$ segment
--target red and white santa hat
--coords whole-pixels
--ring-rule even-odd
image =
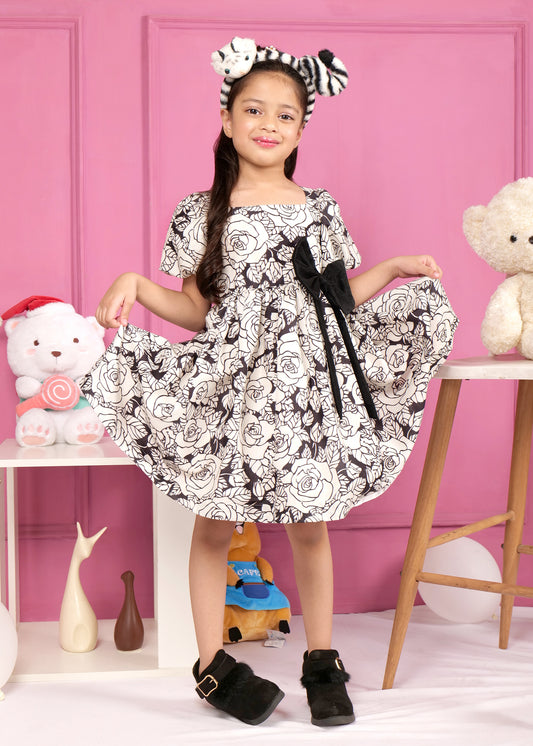
[[[16,316],[25,314],[29,312],[32,315],[38,315],[33,313],[39,309],[38,313],[56,312],[62,310],[67,311],[74,310],[72,306],[57,298],[40,295],[38,296],[31,296],[19,302],[0,315],[0,326],[9,319]]]

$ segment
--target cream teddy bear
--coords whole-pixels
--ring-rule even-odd
[[[493,268],[508,275],[490,298],[481,327],[481,339],[486,348],[494,355],[505,353],[516,347],[523,356],[533,359],[533,177],[524,177],[503,187],[491,200],[487,206],[473,206],[464,211],[463,224],[464,233],[471,247]]]
[[[42,296],[34,296],[21,302],[2,315],[7,336],[7,360],[16,378],[16,391],[21,400],[16,408],[17,418],[15,437],[20,446],[46,446],[58,442],[77,444],[97,443],[101,438],[105,430],[81,393],[77,382],[92,366],[105,349],[103,340],[104,330],[93,317],[84,317],[76,313],[72,305]]]

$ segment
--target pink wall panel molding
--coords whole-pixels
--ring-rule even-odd
[[[302,55],[330,46],[350,68],[350,87],[333,101],[319,101],[301,144],[296,180],[305,186],[324,186],[335,196],[363,257],[363,269],[398,252],[432,251],[445,269],[444,284],[460,320],[453,356],[485,353],[478,334],[486,303],[501,278],[473,253],[462,236],[462,213],[469,205],[485,203],[503,184],[530,173],[531,119],[529,28],[533,19],[533,5],[528,1],[406,0],[402,1],[274,0],[267,6],[240,0],[189,2],[181,0],[29,0],[0,0],[0,157],[5,175],[0,210],[3,233],[0,313],[27,295],[42,293],[65,298],[85,314],[92,313],[101,294],[119,271],[134,270],[171,284],[157,269],[170,216],[177,201],[189,192],[211,186],[212,144],[218,133],[218,78],[211,70],[209,54],[237,33]],[[103,524],[109,526],[87,570],[86,588],[98,617],[114,617],[122,592],[121,573],[128,568],[135,573],[137,602],[144,617],[153,611],[150,483],[134,469],[64,470],[43,476],[26,469],[19,482],[21,595],[22,619],[57,619],[77,519],[87,535]],[[395,604],[398,579],[438,389],[432,384],[421,436],[404,471],[387,494],[331,525],[337,574],[336,611],[389,608]],[[506,494],[515,390],[512,384],[472,382],[458,409],[437,515],[437,524],[452,527],[498,511]],[[263,528],[263,550],[276,569],[277,580],[298,610],[286,536],[280,527]],[[0,439],[13,437],[16,396],[4,349],[0,357]],[[186,335],[137,308],[131,321],[177,340]],[[497,529],[491,529],[485,542],[496,549],[502,541]]]

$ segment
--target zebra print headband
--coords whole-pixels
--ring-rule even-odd
[[[302,77],[306,85],[308,93],[308,102],[303,121],[307,123],[313,111],[316,92],[325,97],[337,95],[347,86],[348,76],[345,65],[328,50],[321,50],[317,56],[304,56],[300,58],[281,52],[273,47],[258,47],[253,40],[234,37],[230,43],[211,54],[211,62],[215,72],[224,76],[220,97],[221,108],[227,109],[229,93],[235,80],[244,76],[250,71],[255,63],[270,60],[279,60],[295,69]]]

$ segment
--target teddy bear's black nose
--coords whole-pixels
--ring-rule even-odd
[[[530,236],[528,240],[530,244],[533,244],[533,236]]]
[[[51,353],[54,357],[58,357],[62,355],[61,351],[52,351]]]

